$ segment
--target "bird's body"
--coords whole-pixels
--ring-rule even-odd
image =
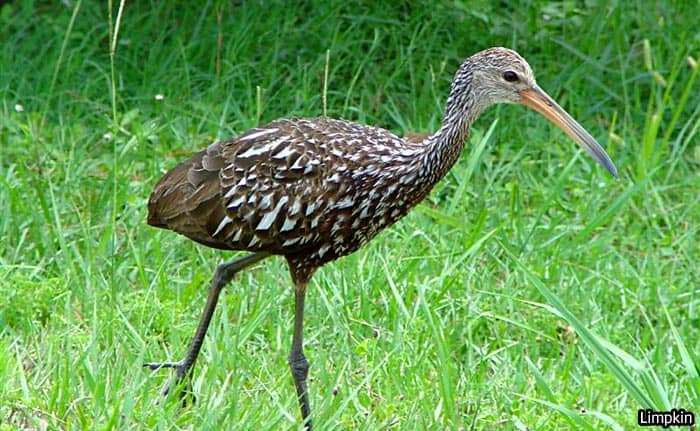
[[[251,130],[236,138],[214,143],[165,175],[156,186],[149,201],[148,224],[173,230],[207,246],[229,250],[241,250],[284,255],[302,271],[317,267],[357,250],[380,231],[396,222],[427,195],[430,190],[457,159],[461,146],[454,145],[446,160],[433,160],[439,154],[432,139],[412,143],[384,129],[321,117],[309,119],[278,120]]]
[[[455,164],[465,144],[471,124],[484,109],[495,103],[519,103],[535,109],[560,127],[612,174],[617,175],[614,165],[595,139],[538,87],[528,63],[515,52],[504,48],[492,48],[469,57],[459,68],[453,80],[440,130],[423,139],[403,139],[384,129],[326,118],[278,120],[246,132],[235,138],[214,143],[168,172],[157,184],[149,200],[148,224],[175,231],[206,246],[227,250],[250,251],[249,255],[217,267],[202,318],[185,358],[180,362],[148,363],[149,368],[171,367],[176,369],[178,380],[182,380],[192,371],[222,287],[240,270],[271,255],[282,255],[287,259],[296,290],[294,335],[289,360],[306,426],[311,429],[310,411],[306,381],[309,365],[303,354],[302,323],[306,287],[313,273],[324,264],[353,252],[408,213]]]

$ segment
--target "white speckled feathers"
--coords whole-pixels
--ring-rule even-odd
[[[418,173],[410,171],[423,147],[422,143],[406,141],[383,129],[327,118],[279,120],[249,131],[234,139],[214,143],[166,175],[156,187],[149,203],[149,224],[169,228],[207,245],[224,249],[264,251],[280,254],[310,253],[306,257],[321,263],[352,252],[375,236],[377,232],[401,218],[417,200],[401,196],[399,185],[415,180]],[[178,206],[162,201],[169,196],[182,201]],[[167,208],[181,208],[179,213],[168,214]],[[186,170],[187,185],[181,184]]]

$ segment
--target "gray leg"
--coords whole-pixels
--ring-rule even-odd
[[[237,272],[267,257],[269,253],[259,252],[221,264],[216,268],[202,316],[184,359],[177,362],[159,362],[145,363],[144,366],[154,370],[162,368],[175,368],[175,380],[172,384],[173,388],[190,378],[192,369],[196,361],[213,314],[217,304],[220,293],[223,287],[230,282]],[[181,401],[186,404],[187,394],[191,391],[186,388],[180,394]],[[165,396],[170,392],[171,384],[167,384],[160,395]]]
[[[309,364],[304,355],[303,348],[303,324],[304,304],[306,289],[306,283],[296,285],[295,292],[295,316],[293,340],[290,354],[288,358],[288,362],[293,376],[302,416],[306,429],[310,431],[312,428],[312,423],[310,417],[310,406],[306,381],[308,376]]]

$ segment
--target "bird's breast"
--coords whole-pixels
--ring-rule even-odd
[[[211,167],[217,169],[224,215],[208,223],[208,230],[213,241],[229,243],[231,249],[268,252],[290,256],[303,256],[319,264],[353,252],[407,213],[422,195],[415,190],[420,171],[415,164],[422,147],[404,141],[389,132],[346,123],[321,119],[314,121],[277,122],[248,132],[235,140],[222,143],[206,153],[218,155]]]
[[[369,178],[355,176],[343,193],[332,197],[327,196],[321,211],[322,215],[318,225],[312,229],[319,237],[319,246],[312,254],[320,260],[332,259],[352,253],[377,235],[382,230],[392,225],[408,213],[419,200],[420,194],[413,193],[412,187],[416,177],[410,173],[400,176],[388,175],[385,170],[382,175],[375,175]]]

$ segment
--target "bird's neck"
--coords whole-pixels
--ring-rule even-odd
[[[471,84],[472,78],[470,66],[466,61],[457,73],[452,83],[451,90],[446,102],[445,111],[441,126],[438,131],[418,144],[409,144],[415,153],[395,159],[396,165],[391,174],[399,178],[398,182],[399,186],[394,197],[395,202],[408,202],[407,206],[403,213],[424,199],[435,185],[443,178],[456,163],[465,145],[471,124],[489,104],[474,91]]]
[[[468,138],[471,125],[480,114],[484,107],[476,103],[474,95],[468,88],[455,89],[454,83],[446,104],[445,112],[440,129],[424,141],[423,150],[420,160],[421,170],[425,181],[423,185],[429,190],[447,174],[457,161],[463,149]]]

